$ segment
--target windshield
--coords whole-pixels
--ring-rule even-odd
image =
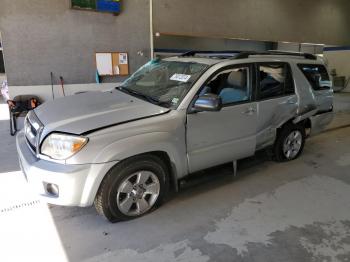
[[[208,67],[209,65],[192,62],[179,62],[159,60],[152,60],[146,64],[137,71],[121,85],[118,89],[158,105],[169,108],[175,109],[181,102],[194,83]]]

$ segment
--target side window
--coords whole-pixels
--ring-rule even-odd
[[[258,90],[258,99],[267,99],[284,95],[293,94],[295,93],[293,78],[290,68],[287,63],[269,63],[265,64],[258,64],[258,77],[259,81]]]
[[[314,90],[328,90],[331,88],[332,84],[330,80],[330,78],[324,65],[315,65],[309,64],[311,65],[303,64],[299,64],[298,66],[305,76]]]
[[[200,94],[201,96],[207,93],[211,93],[216,94],[222,98],[223,105],[228,105],[233,103],[237,103],[244,102],[250,100],[250,83],[249,79],[250,75],[250,71],[249,66],[243,66],[224,70],[220,72],[210,79],[210,80],[202,90]]]

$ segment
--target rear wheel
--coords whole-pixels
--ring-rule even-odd
[[[289,123],[285,125],[279,133],[276,140],[274,147],[274,153],[276,160],[280,162],[293,160],[299,157],[303,150],[305,142],[305,128],[301,125],[297,125]]]
[[[147,214],[160,205],[167,191],[167,167],[160,158],[152,155],[144,155],[131,158],[117,165],[107,174],[100,187],[95,200],[95,207],[98,212],[112,222],[116,222],[136,218]]]

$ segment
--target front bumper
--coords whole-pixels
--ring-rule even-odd
[[[68,206],[91,206],[93,202],[98,189],[101,182],[106,173],[117,163],[113,162],[98,164],[66,165],[39,159],[31,152],[27,144],[24,133],[21,130],[16,137],[16,144],[21,168],[29,184],[45,201],[52,204]],[[58,196],[51,194],[47,191],[47,184],[52,184],[57,185],[59,191]]]

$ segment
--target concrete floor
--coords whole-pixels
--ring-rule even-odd
[[[4,116],[0,123],[0,261],[196,261],[240,261],[259,262],[320,261],[335,262],[350,261],[350,128],[344,128],[328,132],[312,138],[307,141],[304,153],[298,160],[287,163],[276,163],[269,160],[264,153],[240,162],[239,175],[234,179],[225,166],[204,173],[205,177],[201,183],[193,183],[174,196],[155,212],[137,220],[115,224],[110,224],[96,214],[93,208],[73,208],[48,206],[37,198],[26,185],[18,166],[13,137],[8,136],[8,123]]]
[[[335,93],[334,96],[334,110],[337,112],[350,112],[350,92],[343,92],[341,93]]]

